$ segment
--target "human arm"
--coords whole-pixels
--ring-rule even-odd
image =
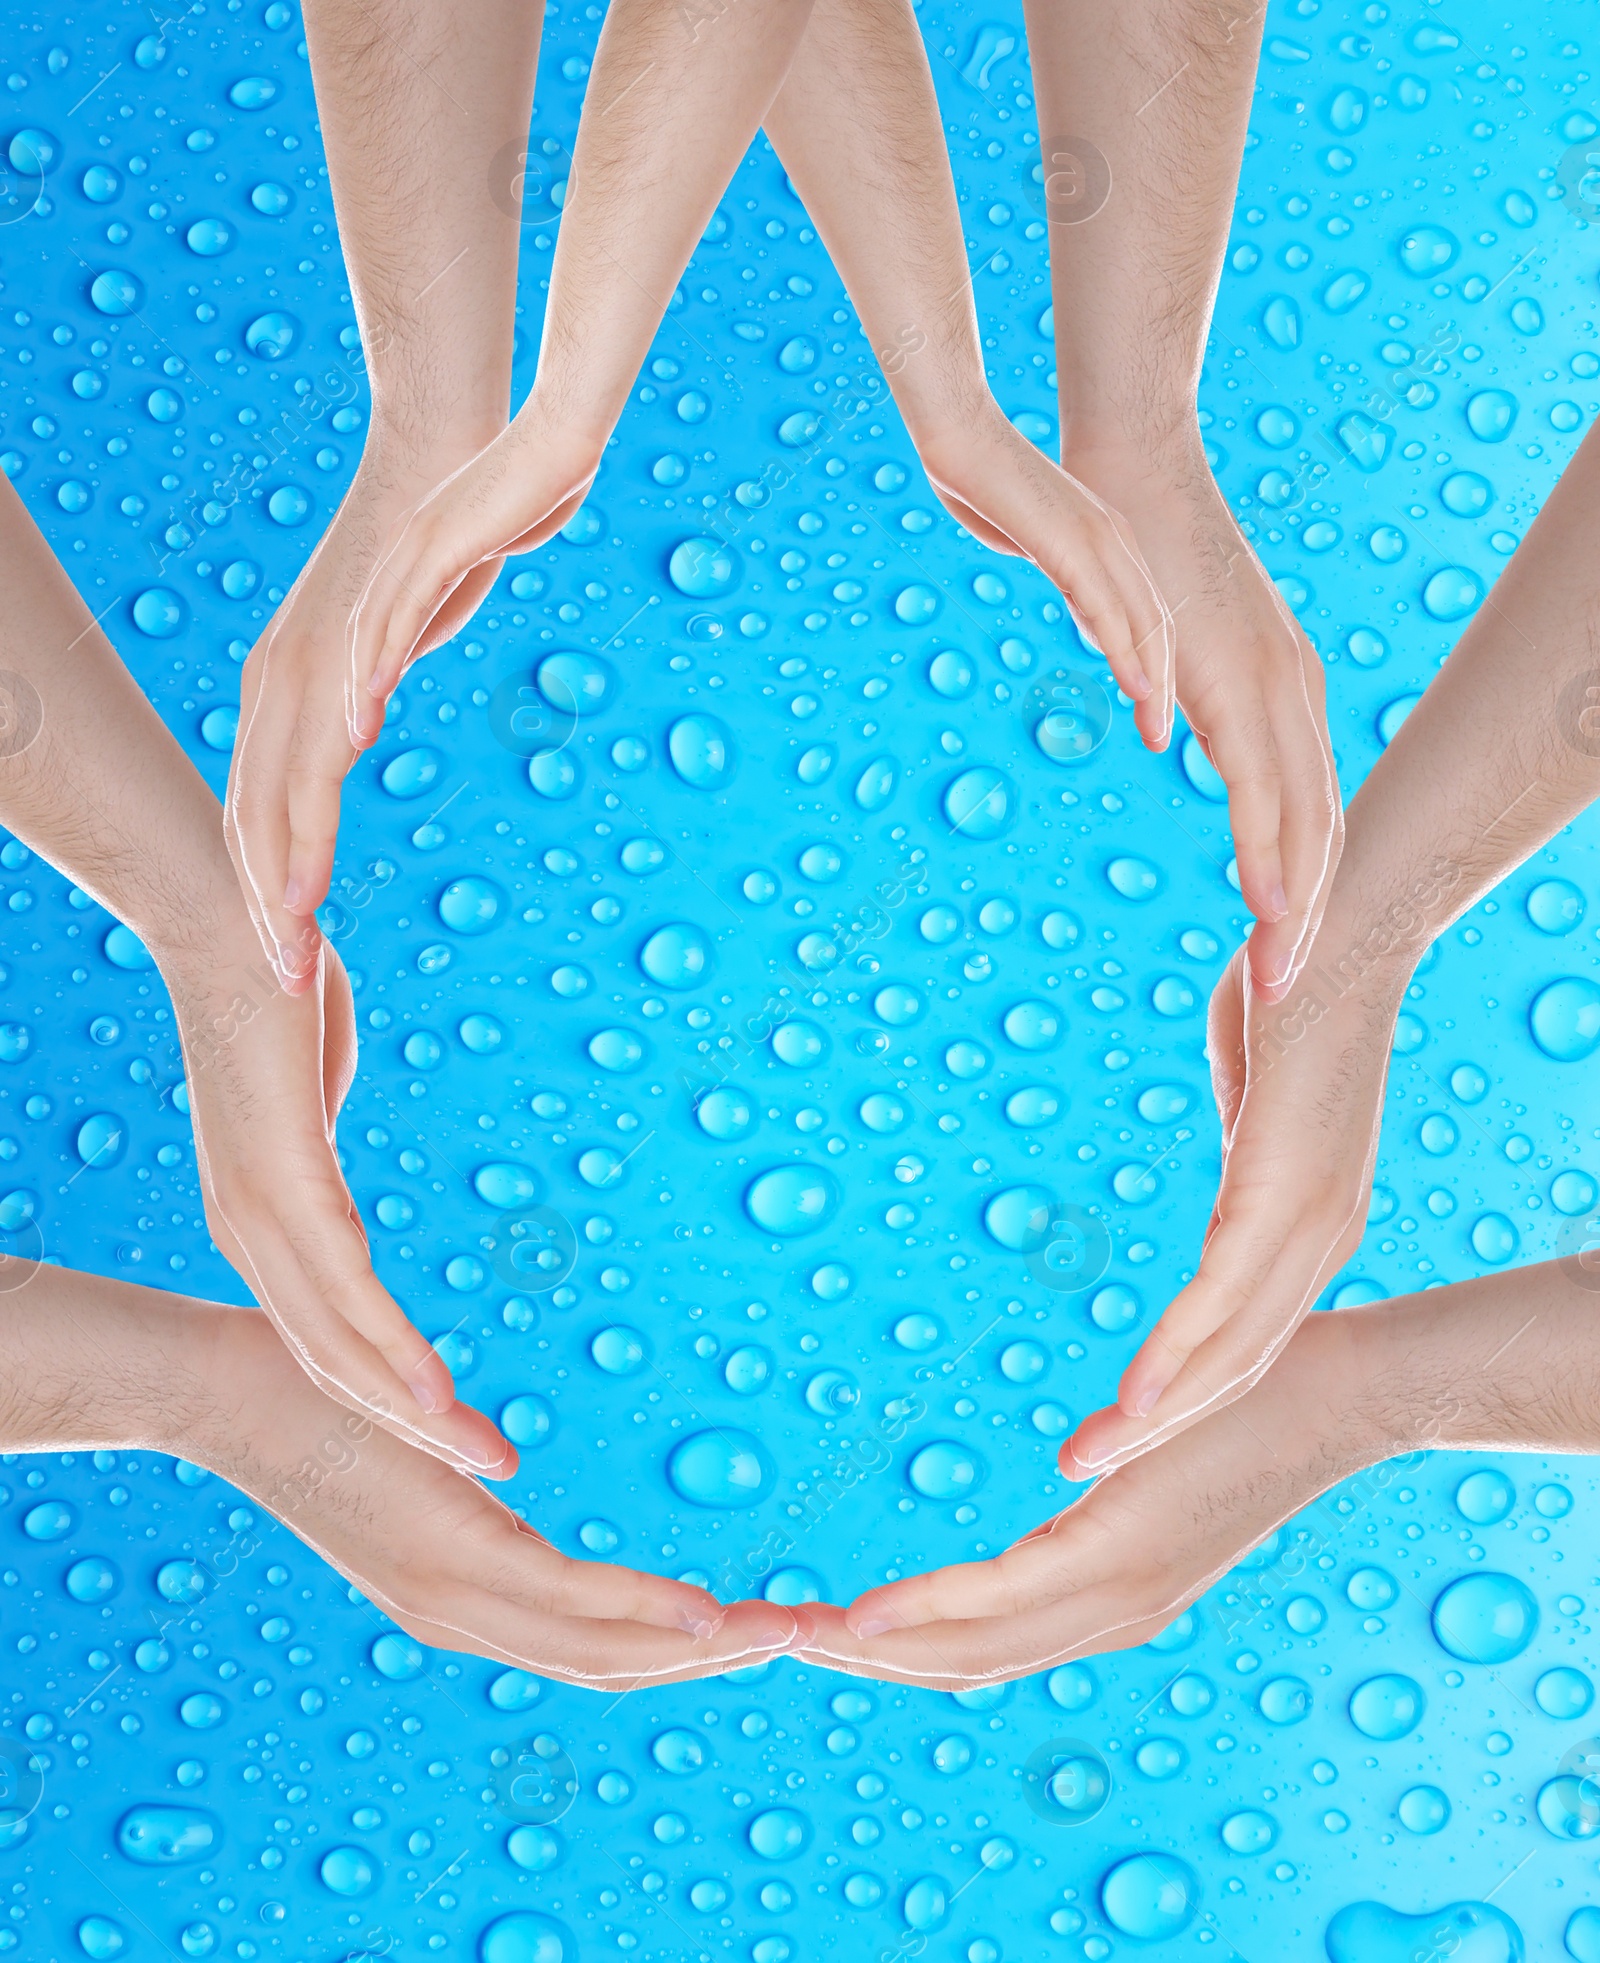
[[[1126,517],[1175,618],[1177,703],[1226,783],[1242,893],[1258,922],[1249,942],[1252,974],[1263,991],[1282,989],[1308,950],[1340,850],[1339,793],[1326,729],[1321,663],[1236,525],[1206,463],[1197,418],[1197,392],[1246,135],[1265,10],[1224,7],[1205,0],[1135,0],[1110,10],[1083,0],[1030,0],[1025,10],[1037,100],[1050,254],[1063,467]]]
[[[455,1401],[448,1368],[373,1275],[364,1231],[339,1169],[332,1127],[356,1063],[349,986],[332,948],[320,948],[309,994],[287,997],[266,966],[224,842],[220,807],[100,630],[9,484],[0,484],[0,671],[13,711],[12,736],[0,735],[0,822],[133,930],[153,953],[173,1000],[181,1037],[207,1220],[215,1239],[319,1383],[357,1404],[379,1410],[441,1452],[503,1475],[515,1467],[515,1453],[480,1413]]]
[[[724,1608],[702,1589],[625,1568],[568,1558],[465,1474],[380,1429],[366,1416],[324,1396],[294,1364],[264,1316],[67,1270],[0,1257],[0,1448],[11,1453],[148,1448],[179,1456],[226,1479],[271,1512],[407,1632],[432,1647],[471,1652],[582,1686],[612,1691],[699,1676],[764,1660],[788,1647],[798,1625],[789,1611],[761,1601]],[[242,1528],[222,1551],[235,1563],[261,1543]]]
[[[1300,1327],[1275,1368],[1245,1396],[1155,1450],[1102,1477],[1073,1503],[991,1562],[958,1565],[869,1591],[844,1611],[815,1606],[804,1659],[859,1674],[950,1690],[1027,1675],[1083,1655],[1147,1642],[1278,1528],[1340,1482],[1420,1450],[1592,1453],[1600,1450],[1600,1346],[1596,1340],[1599,1271],[1574,1257],[1359,1309],[1315,1315]],[[1306,1515],[1278,1561],[1251,1581],[1256,1595],[1280,1593],[1361,1516],[1331,1509]],[[1222,1634],[1242,1636],[1256,1611],[1246,1602],[1217,1608]]]
[[[1135,703],[1136,724],[1150,748],[1165,744],[1172,721],[1170,621],[1123,519],[1045,458],[1006,419],[989,388],[955,190],[921,33],[907,0],[816,0],[805,35],[765,121],[767,133],[846,285],[935,491],[969,532],[995,549],[1028,557],[1060,588],[1070,608]]]
[[[1490,595],[1351,803],[1347,846],[1307,964],[1287,997],[1264,1004],[1234,963],[1213,998],[1210,1049],[1223,1123],[1224,1161],[1214,1218],[1195,1278],[1174,1300],[1124,1373],[1117,1404],[1090,1415],[1070,1443],[1082,1466],[1102,1469],[1155,1442],[1256,1379],[1359,1240],[1372,1180],[1393,1028],[1417,960],[1448,926],[1600,794],[1600,670],[1591,651],[1600,617],[1600,435],[1591,430]]]
[[[390,535],[420,500],[500,434],[509,416],[521,191],[543,9],[508,0],[463,9],[429,0],[307,0],[305,28],[343,255],[371,391],[371,417],[356,475],[316,549],[245,664],[228,799],[228,841],[265,949],[291,991],[311,986],[316,940],[310,909],[289,910],[288,891],[326,896],[343,779],[358,754],[350,736],[345,626]],[[476,568],[428,628],[419,653],[451,637],[488,590],[498,568],[494,560]]]

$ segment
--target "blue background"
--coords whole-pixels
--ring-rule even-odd
[[[1059,1435],[1110,1392],[1140,1329],[1190,1273],[1219,1167],[1202,1047],[1204,1000],[1244,925],[1216,783],[1184,747],[1150,760],[1118,705],[1103,744],[1057,764],[1031,733],[1058,667],[1097,672],[1041,576],[974,545],[932,499],[830,264],[760,141],[697,252],[587,504],[562,541],[510,567],[463,637],[413,670],[350,787],[329,926],[356,981],[363,1054],[340,1140],[382,1277],[450,1356],[465,1394],[535,1437],[510,1497],[566,1546],[795,1600],[994,1550],[1061,1503]],[[1100,1886],[1126,1856],[1176,1856],[1190,1876],[1171,1952],[1317,1956],[1336,1910],[1365,1899],[1410,1916],[1493,1895],[1461,1950],[1381,1915],[1348,1955],[1509,1957],[1558,1955],[1570,1915],[1599,1899],[1591,1807],[1537,1806],[1594,1721],[1548,1714],[1534,1684],[1588,1656],[1597,1481],[1586,1463],[1518,1458],[1456,1497],[1487,1461],[1437,1455],[1333,1494],[1150,1647],[960,1700],[792,1666],[611,1701],[415,1648],[295,1541],[211,1477],[144,1453],[8,1461],[0,1624],[12,1797],[34,1750],[43,1794],[0,1851],[4,1946],[28,1957],[473,1952],[495,1963],[694,1957],[1102,1958],[1141,1947]],[[1581,183],[1596,124],[1586,11],[1298,3],[1273,9],[1201,403],[1221,483],[1326,660],[1340,775],[1351,794],[1525,529],[1596,408],[1595,247]],[[365,397],[296,10],[232,0],[165,22],[130,5],[6,18],[0,425],[5,467],[151,698],[220,792],[243,657],[329,517],[359,454]],[[1371,1231],[1332,1295],[1363,1301],[1562,1250],[1595,1204],[1596,1130],[1582,1070],[1540,1052],[1528,1008],[1548,981],[1594,975],[1595,826],[1583,821],[1444,936],[1420,971],[1399,1033]],[[237,1302],[240,1285],[205,1237],[172,1023],[159,980],[109,918],[13,841],[2,849],[8,1065],[0,1071],[0,1220],[65,1262]],[[959,185],[995,392],[1048,449],[1056,417],[1036,128],[1018,17],[971,18],[922,6]],[[526,197],[517,391],[526,389],[597,8],[549,8]],[[1022,1188],[1087,1209],[1110,1234],[1110,1266],[1094,1287],[1063,1292],[984,1224],[991,1201]],[[1459,1664],[1430,1631],[1435,1596],[1479,1565],[1533,1591],[1538,1634],[1504,1665]],[[665,1470],[674,1445],[703,1431],[747,1433],[766,1455],[758,1507],[705,1507]],[[792,1163],[827,1217],[804,1238],[767,1232],[744,1203],[756,1175]],[[1353,1725],[1351,1693],[1387,1673],[1421,1690],[1421,1717],[1388,1743]],[[511,1286],[514,1213],[534,1200],[574,1267]],[[1099,1757],[1110,1797],[1078,1824],[1041,1789],[1040,1765]],[[667,732],[702,716],[731,733],[732,775],[686,782]],[[186,1859],[151,1864],[133,1807],[199,1808]],[[263,434],[310,400],[302,432],[242,497]],[[993,823],[951,824],[950,784],[971,769]],[[834,1500],[806,1497],[849,1454],[869,1469]],[[564,717],[561,673],[587,676],[600,707]],[[1324,1537],[1291,1586],[1275,1559],[1308,1532]],[[542,1764],[560,1775],[542,1811],[517,1779]],[[1031,1021],[1054,1046],[1019,1050],[1004,1019]],[[185,1560],[219,1577],[186,1601]]]

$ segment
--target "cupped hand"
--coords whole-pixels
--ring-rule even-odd
[[[457,625],[476,605],[484,567],[497,567],[503,557],[533,550],[554,535],[578,510],[597,471],[605,440],[552,426],[536,397],[529,400],[507,429],[441,484],[395,527],[375,564],[348,625],[346,665],[352,742],[362,748],[377,740],[389,698],[409,664],[440,638],[438,623],[448,616]]]
[[[1259,1380],[1362,1237],[1376,1158],[1390,1049],[1404,981],[1373,969],[1364,982],[1350,979],[1349,949],[1334,951],[1325,937],[1288,998],[1265,1004],[1256,993],[1241,949],[1212,996],[1208,1045],[1223,1133],[1223,1168],[1213,1214],[1196,1276],[1174,1299],[1131,1361],[1119,1385],[1118,1403],[1087,1416],[1064,1448],[1083,1477],[1102,1472],[1148,1449]]]
[[[918,446],[934,492],[964,527],[990,548],[1029,559],[1057,586],[1082,637],[1103,654],[1120,687],[1135,703],[1135,723],[1148,749],[1163,749],[1170,736],[1173,718],[1173,621],[1128,522],[1073,476],[1049,461],[1005,419],[992,400],[987,410],[974,410],[950,436],[923,434]]]
[[[1360,1317],[1318,1316],[1301,1330],[1271,1374],[1240,1400],[1099,1480],[1073,1504],[988,1562],[957,1565],[869,1591],[844,1610],[809,1604],[812,1632],[803,1645],[802,1658],[846,1672],[951,1691],[1026,1676],[1085,1654],[1135,1646],[1152,1638],[1255,1546],[1328,1487],[1385,1453],[1363,1416],[1364,1330]],[[1064,1449],[1063,1471],[1079,1476]]]
[[[431,1646],[490,1657],[561,1681],[612,1692],[706,1675],[762,1661],[788,1650],[809,1627],[787,1609],[761,1601],[723,1606],[703,1589],[629,1568],[569,1558],[471,1478],[325,1396],[293,1364],[261,1315],[190,1305],[211,1318],[196,1420],[204,1462],[260,1501],[414,1638]]]
[[[226,839],[264,949],[290,994],[312,988],[318,937],[312,916],[329,891],[342,785],[355,760],[381,730],[382,712],[359,736],[347,660],[347,626],[387,546],[420,500],[477,448],[444,441],[432,456],[398,459],[368,454],[317,548],[245,663],[241,681],[241,714],[225,802]],[[455,635],[488,591],[498,571],[498,559],[476,565],[420,628],[411,659]]]
[[[1252,978],[1264,1001],[1280,999],[1304,960],[1324,909],[1343,844],[1342,806],[1326,720],[1324,676],[1320,659],[1242,535],[1195,438],[1176,456],[1158,460],[1123,451],[1085,452],[1066,458],[1067,465],[1126,517],[1172,612],[1176,636],[1176,695],[1179,704],[1205,755],[1225,783],[1241,892],[1257,923],[1249,942]]]
[[[449,1459],[492,1477],[508,1477],[517,1454],[485,1416],[456,1399],[449,1369],[373,1273],[366,1234],[339,1167],[333,1128],[356,1067],[355,1025],[348,979],[332,946],[319,941],[307,990],[291,996],[262,957],[241,899],[214,916],[192,918],[182,943],[156,950],[178,1019],[207,1222],[217,1246],[245,1280],[299,1362],[325,1391]]]

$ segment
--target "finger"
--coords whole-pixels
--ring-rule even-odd
[[[1148,745],[1157,751],[1165,748],[1171,737],[1176,705],[1176,627],[1172,614],[1143,557],[1130,524],[1118,512],[1106,506],[1107,515],[1122,546],[1124,561],[1119,582],[1124,605],[1135,636],[1135,654],[1152,684],[1151,717],[1160,716]]]
[[[1239,949],[1231,958],[1209,1001],[1207,1023],[1206,1052],[1211,1068],[1213,1090],[1220,1117],[1224,1152],[1232,1140],[1246,1089],[1244,973],[1245,953]]]
[[[280,1222],[257,1201],[237,1202],[218,1194],[208,1181],[215,1208],[238,1253],[234,1261],[293,1353],[327,1392],[447,1460],[488,1478],[508,1478],[518,1464],[515,1450],[480,1412],[456,1401],[448,1368],[373,1276],[361,1241],[331,1197],[327,1205],[304,1209],[311,1225],[293,1242]],[[303,1177],[294,1182],[299,1203],[315,1183]],[[384,1345],[367,1339],[361,1325],[384,1333]]]
[[[706,1677],[766,1661],[793,1650],[802,1629],[792,1612],[764,1602],[735,1604],[713,1635],[703,1637],[681,1630],[627,1622],[536,1616],[470,1584],[451,1596],[445,1614],[434,1601],[425,1612],[409,1614],[385,1603],[385,1610],[419,1639],[439,1647],[485,1655],[560,1682],[619,1696],[640,1688]]]
[[[271,650],[258,651],[257,683],[243,711],[224,807],[225,837],[257,932],[282,986],[288,994],[304,993],[313,983],[318,932],[305,921],[285,915],[282,903],[288,868],[289,828],[286,786],[290,753],[300,708],[299,683],[286,654],[273,667]]]
[[[1297,629],[1295,641],[1296,660],[1278,677],[1271,709],[1275,745],[1283,763],[1279,832],[1279,851],[1287,907],[1281,920],[1262,924],[1250,937],[1251,974],[1265,1001],[1274,1002],[1288,992],[1306,956],[1324,907],[1343,839],[1341,801],[1323,714],[1320,663]]]
[[[865,1592],[845,1609],[845,1619],[855,1637],[868,1640],[897,1630],[970,1617],[1017,1616],[1055,1598],[1061,1592],[1066,1563],[1063,1550],[1075,1536],[1063,1530],[1070,1515],[1062,1513],[988,1561],[958,1564],[924,1573]]]
[[[1234,704],[1204,732],[1208,753],[1227,786],[1230,822],[1242,896],[1253,914],[1265,925],[1275,926],[1288,916],[1288,904],[1280,846],[1283,798],[1282,766],[1268,711],[1260,697]],[[1270,940],[1271,955],[1280,975],[1287,974],[1294,941],[1280,934]]]
[[[331,701],[338,714],[326,717],[309,715],[305,706],[287,757],[284,788],[288,827],[284,885],[276,905],[296,923],[310,918],[327,897],[331,881],[339,822],[342,784],[357,756],[344,723],[342,691]]]
[[[1127,1647],[1159,1632],[1177,1609],[1150,1615],[1147,1605],[1120,1589],[1101,1585],[1066,1594],[1022,1615],[953,1619],[898,1629],[865,1641],[851,1635],[847,1618],[818,1617],[815,1632],[799,1653],[804,1659],[863,1675],[951,1692],[1007,1681],[1053,1667],[1075,1656],[1104,1649]]]

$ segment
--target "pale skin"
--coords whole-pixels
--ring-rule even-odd
[[[240,722],[227,799],[227,837],[263,946],[293,991],[309,987],[318,937],[307,906],[292,912],[284,901],[304,866],[290,864],[295,831],[325,820],[330,758],[354,762],[339,639],[392,532],[427,493],[482,450],[507,424],[511,382],[521,185],[543,8],[512,3],[459,9],[346,0],[310,0],[304,18],[343,251],[371,386],[371,418],[355,479],[317,548],[244,666]],[[472,570],[425,639],[424,651],[458,631],[493,582],[497,560]]]
[[[455,1401],[449,1370],[372,1273],[365,1232],[337,1164],[333,1124],[355,1069],[356,1041],[349,985],[332,947],[319,946],[310,989],[291,999],[268,968],[223,840],[221,808],[122,663],[8,483],[0,486],[0,552],[8,571],[0,593],[0,663],[38,703],[38,728],[28,742],[0,741],[0,822],[139,935],[155,959],[170,993],[180,1034],[208,1227],[297,1356],[324,1388],[384,1417],[430,1448],[495,1477],[515,1469],[515,1452],[481,1413]]]
[[[950,1690],[1026,1676],[1083,1655],[1146,1643],[1272,1533],[1329,1488],[1387,1460],[1420,1450],[1574,1453],[1600,1452],[1600,1353],[1593,1338],[1600,1301],[1600,1266],[1591,1257],[1523,1269],[1355,1310],[1316,1315],[1301,1326],[1271,1372],[1237,1402],[1211,1412],[1166,1445],[1102,1477],[1077,1501],[990,1562],[953,1567],[870,1591],[846,1609],[809,1604],[813,1630],[801,1657],[850,1673]],[[1304,1561],[1252,1577],[1252,1593],[1293,1592]],[[1336,1537],[1345,1522],[1330,1517],[1316,1531]]]
[[[1585,695],[1600,608],[1593,570],[1600,544],[1600,436],[1591,430],[1469,628],[1351,802],[1348,839],[1329,903],[1300,980],[1278,1003],[1264,1003],[1236,960],[1213,997],[1209,1046],[1223,1127],[1224,1171],[1196,1279],[1176,1297],[1124,1373],[1116,1405],[1090,1415],[1069,1446],[1084,1469],[1103,1470],[1158,1442],[1257,1379],[1360,1239],[1371,1186],[1394,1025],[1417,960],[1447,927],[1600,795],[1600,693]]]
[[[1133,0],[1110,9],[1087,0],[1027,0],[1026,17],[1037,100],[1049,232],[1063,468],[1125,517],[1175,619],[1177,703],[1226,785],[1242,895],[1258,921],[1247,944],[1252,981],[1264,1002],[1280,997],[1308,955],[1342,845],[1340,798],[1326,726],[1322,664],[1237,526],[1205,460],[1197,416],[1197,387],[1232,215],[1266,8],[1198,0]],[[1091,151],[1098,150],[1109,169],[1109,190]]]
[[[1469,1410],[1481,1409],[1472,1373],[1533,1314],[1539,1342],[1513,1350],[1520,1408],[1562,1411],[1561,1426],[1449,1432],[1430,1442],[1514,1449],[1593,1450],[1596,1438],[1593,1321],[1600,1280],[1593,1256],[1433,1292],[1408,1303],[1306,1319],[1316,1295],[1359,1243],[1371,1187],[1394,1024],[1418,958],[1437,935],[1600,794],[1600,671],[1593,654],[1600,611],[1592,572],[1600,533],[1600,436],[1591,430],[1494,590],[1351,804],[1348,841],[1310,960],[1289,997],[1264,1005],[1237,955],[1213,998],[1209,1046],[1224,1138],[1224,1173],[1199,1271],[1132,1360],[1117,1405],[1090,1415],[1061,1451],[1063,1472],[1098,1482],[1076,1506],[997,1560],[899,1582],[819,1617],[828,1661],[868,1672],[942,1684],[965,1668],[1016,1675],[1062,1658],[1081,1612],[1098,1624],[1085,1646],[1140,1642],[1318,1490],[1404,1445],[1404,1429],[1387,1422],[1388,1323],[1431,1331],[1432,1377]],[[1349,1461],[1342,1440],[1365,1436],[1373,1422],[1402,1441]],[[1455,1347],[1482,1304],[1494,1307],[1496,1340]]]
[[[749,0],[698,20],[660,0],[623,0],[609,10],[591,73],[554,260],[536,385],[514,420],[394,526],[377,558],[363,545],[365,583],[342,664],[329,644],[332,592],[291,596],[255,658],[230,797],[230,839],[271,955],[290,990],[306,973],[305,931],[330,882],[342,778],[381,730],[386,703],[408,665],[463,624],[503,556],[545,543],[580,505],[683,268],[762,120],[815,203],[944,502],[982,540],[1037,559],[1134,698],[1145,741],[1162,744],[1171,724],[1170,637],[1165,612],[1126,526],[1081,485],[1040,458],[1000,415],[985,382],[957,213],[925,62],[911,15],[883,0],[862,11],[837,0]],[[343,199],[339,156],[329,151],[342,228],[353,262],[388,249],[399,219],[378,199],[357,207]],[[892,197],[897,219],[884,257],[881,216],[863,194],[868,184]],[[453,360],[448,333],[429,346],[433,362]],[[889,91],[892,111],[880,131],[877,91]],[[341,121],[361,113],[347,101],[332,104]]]
[[[758,1663],[791,1647],[803,1626],[789,1610],[762,1601],[724,1607],[702,1590],[666,1578],[566,1557],[467,1474],[412,1446],[322,1393],[294,1362],[265,1316],[63,1269],[0,1257],[0,1449],[12,1452],[155,1449],[206,1467],[262,1504],[412,1636],[434,1648],[464,1651],[610,1694]]]

